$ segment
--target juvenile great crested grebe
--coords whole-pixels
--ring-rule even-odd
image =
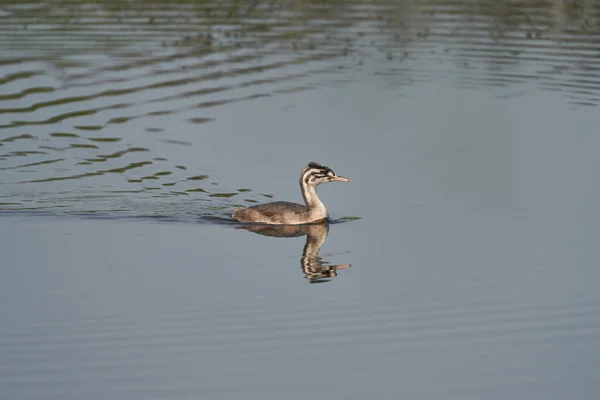
[[[345,182],[350,182],[350,179],[335,174],[335,172],[328,167],[311,162],[303,170],[300,177],[300,184],[302,193],[306,206],[289,202],[274,202],[235,210],[232,216],[237,221],[244,222],[283,225],[292,225],[312,223],[326,220],[328,216],[327,210],[317,195],[316,187],[320,184],[334,181]]]

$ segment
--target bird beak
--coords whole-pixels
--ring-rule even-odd
[[[335,181],[346,182],[351,182],[351,180],[347,178],[340,176],[336,176],[332,179]]]

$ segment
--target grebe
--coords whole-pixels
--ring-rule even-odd
[[[316,187],[320,184],[334,181],[345,182],[350,182],[350,179],[337,175],[329,167],[310,162],[301,172],[299,183],[306,206],[289,202],[274,202],[235,210],[232,216],[236,221],[243,222],[282,225],[294,225],[312,223],[327,220],[328,216],[327,210],[317,195]]]

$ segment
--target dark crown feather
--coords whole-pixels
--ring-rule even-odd
[[[319,169],[330,170],[330,168],[326,166],[318,164],[318,163],[313,162],[309,162],[308,167],[311,168]]]

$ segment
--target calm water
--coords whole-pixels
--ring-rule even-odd
[[[148,2],[0,2],[0,399],[304,399],[309,398],[596,399],[600,390],[600,293],[600,186],[597,176],[600,169],[600,5],[590,1],[545,1],[529,4],[502,1]],[[353,181],[319,188],[335,224],[294,229],[245,228],[227,220],[234,207],[272,199],[299,201],[298,174],[310,160],[327,164]]]

